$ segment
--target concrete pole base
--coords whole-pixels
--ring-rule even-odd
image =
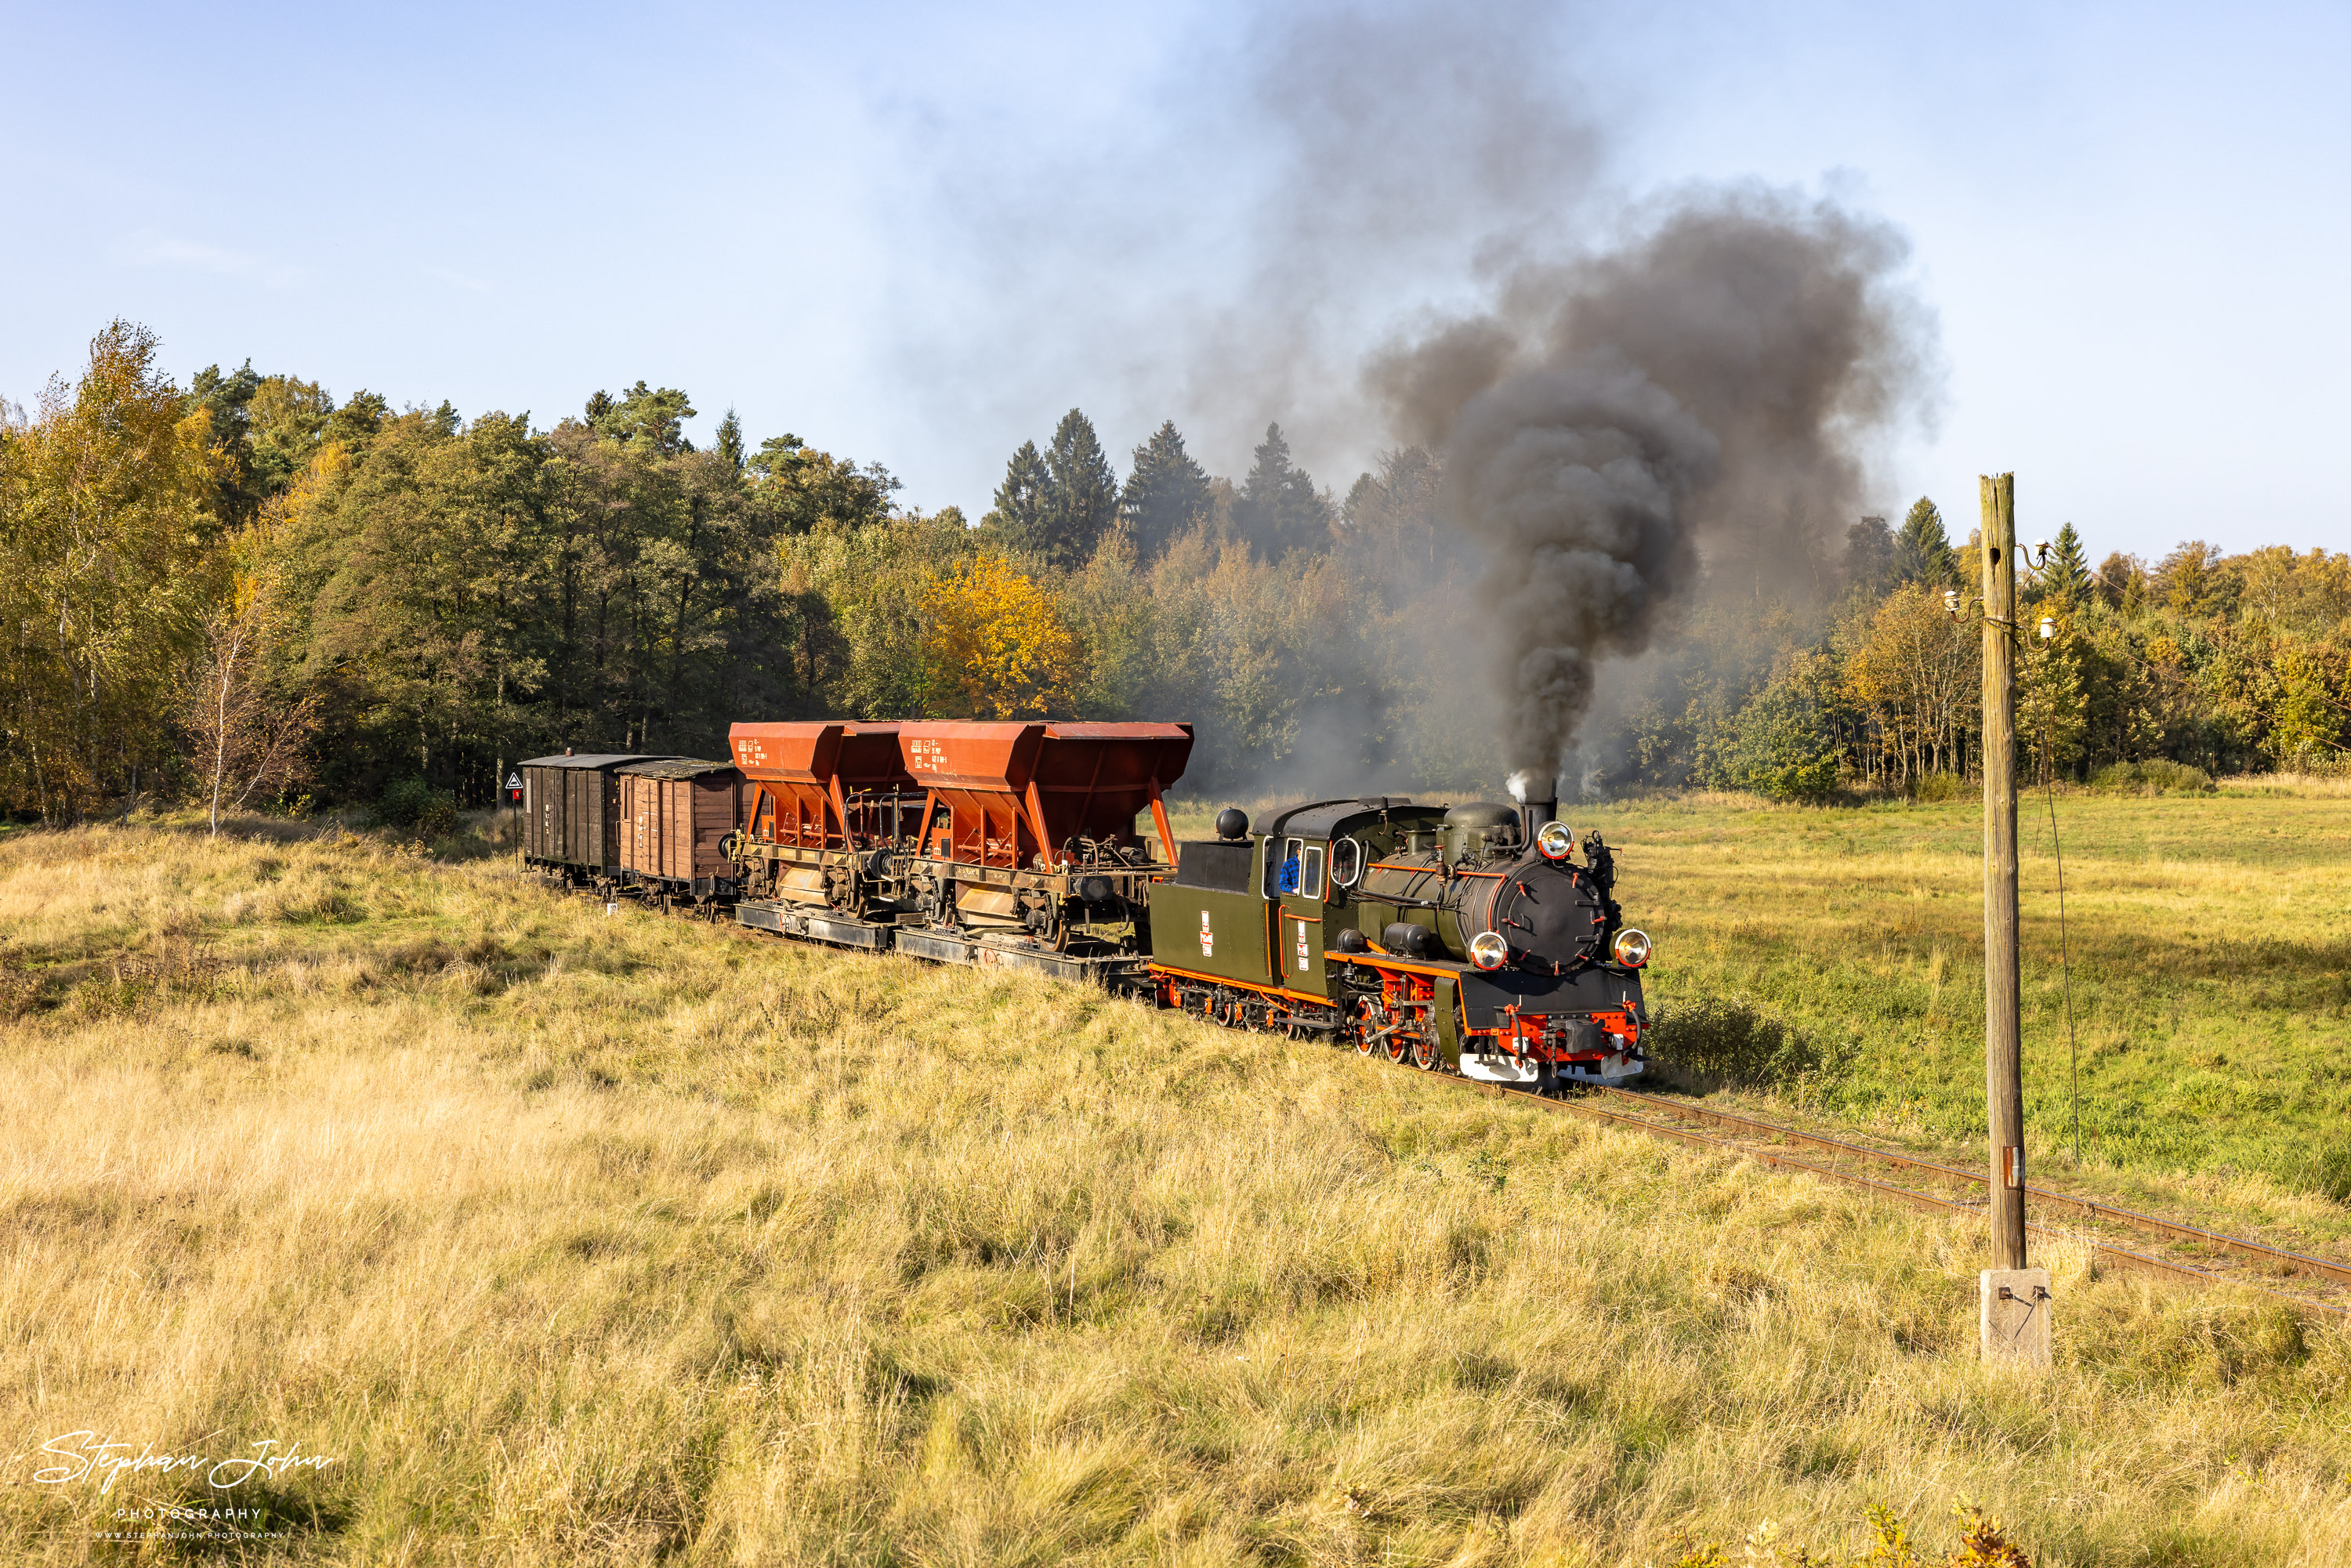
[[[2052,1354],[2050,1272],[2045,1269],[2030,1268],[2018,1270],[1985,1270],[1980,1274],[1980,1322],[1981,1354],[1984,1360],[2045,1367],[2051,1364]]]

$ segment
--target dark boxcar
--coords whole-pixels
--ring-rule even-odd
[[[627,765],[666,759],[647,754],[566,755],[531,759],[520,764],[525,785],[523,862],[562,873],[573,880],[602,881],[616,878],[621,870],[621,815],[616,770]]]
[[[620,866],[634,879],[668,895],[684,894],[700,902],[734,894],[733,862],[726,857],[727,840],[737,827],[743,777],[733,764],[683,758],[631,764],[616,769],[620,805]]]

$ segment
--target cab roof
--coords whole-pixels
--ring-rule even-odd
[[[1373,797],[1346,800],[1312,802],[1289,808],[1272,815],[1262,831],[1268,835],[1328,839],[1337,835],[1346,824],[1363,817],[1385,813],[1417,820],[1434,816],[1440,817],[1447,809],[1443,804],[1421,804],[1405,798]]]

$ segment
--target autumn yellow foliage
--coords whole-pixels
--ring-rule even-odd
[[[993,719],[1040,716],[1069,706],[1081,673],[1080,643],[1061,619],[1050,594],[998,554],[984,554],[931,581],[925,657],[933,704],[939,712],[952,716]]]

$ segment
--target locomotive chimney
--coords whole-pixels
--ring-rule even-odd
[[[1508,780],[1508,789],[1512,800],[1520,805],[1524,843],[1531,844],[1541,826],[1556,819],[1558,800],[1556,777],[1537,777],[1527,770],[1511,773]]]

